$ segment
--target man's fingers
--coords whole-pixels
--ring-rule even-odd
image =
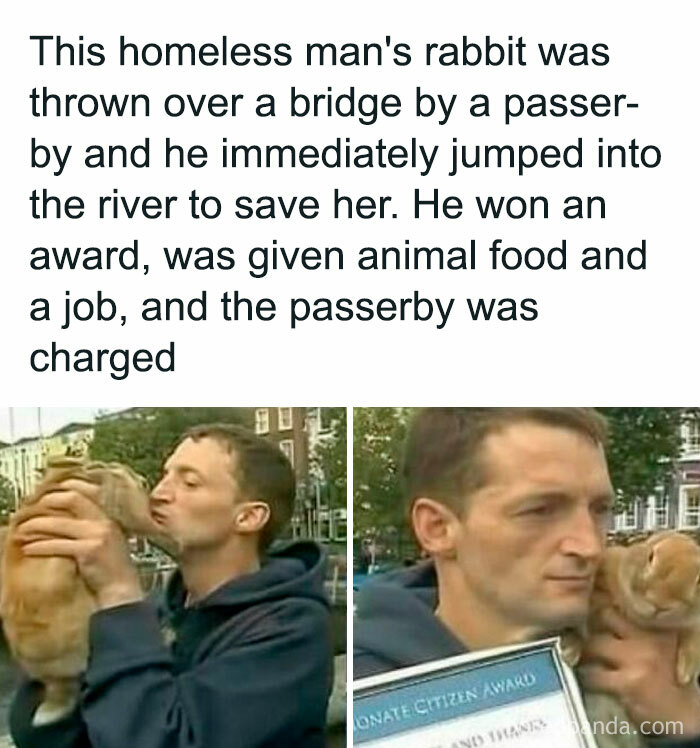
[[[638,632],[638,628],[633,624],[622,616],[616,609],[611,606],[606,606],[599,611],[597,617],[598,624],[595,629],[608,631],[613,635],[619,639],[624,639],[633,636]]]
[[[79,539],[92,536],[91,529],[88,522],[71,517],[51,516],[38,516],[27,519],[17,528],[14,534],[14,540],[20,544],[30,542],[29,538],[39,535],[72,539]]]
[[[616,670],[611,669],[599,664],[590,663],[577,668],[577,674],[579,679],[585,690],[592,691],[600,691],[612,694],[619,693],[621,686],[621,674]]]
[[[621,642],[614,635],[607,633],[598,633],[590,636],[584,644],[580,663],[600,663],[611,669],[618,669],[624,665],[624,659],[625,653],[621,651]]]
[[[106,515],[96,503],[83,492],[68,486],[72,483],[78,483],[78,481],[66,481],[60,489],[45,494],[35,506],[50,510],[67,512],[79,519],[104,519]]]
[[[25,556],[41,557],[52,556],[61,556],[76,559],[80,552],[79,543],[73,539],[55,538],[36,540],[24,546],[22,551]]]
[[[54,490],[66,491],[75,491],[92,500],[96,500],[101,487],[99,484],[90,482],[86,480],[77,478],[70,478],[55,484],[55,489],[53,487],[45,493],[52,493]]]
[[[102,511],[100,507],[95,503],[99,493],[99,487],[81,480],[69,480],[55,486],[38,500],[23,506],[10,517],[10,527],[15,528],[31,518],[41,516],[63,516],[67,515],[84,519],[104,519],[106,515]]]
[[[41,505],[38,502],[33,504],[23,507],[12,515],[10,519],[10,527],[15,530],[21,525],[31,518],[44,516],[55,517],[72,517],[71,513],[66,510],[54,509]]]
[[[37,502],[23,506],[11,515],[10,520],[10,527],[15,528],[30,518],[43,515],[48,512],[40,507]]]

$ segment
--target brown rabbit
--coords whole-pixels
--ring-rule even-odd
[[[65,557],[25,557],[18,544],[13,541],[13,529],[10,525],[2,555],[0,601],[0,616],[12,655],[27,673],[45,685],[44,700],[35,713],[33,724],[40,725],[55,721],[72,710],[77,700],[80,676],[85,670],[88,653],[88,626],[90,616],[97,608],[94,596],[84,583],[73,560]],[[127,467],[114,463],[87,462],[77,458],[65,457],[50,460],[43,478],[32,495],[25,501],[25,506],[33,504],[65,480],[78,478],[100,486],[97,502],[108,516],[119,524],[125,532],[145,535],[169,552],[174,551],[167,539],[161,536],[148,511],[148,497],[142,479]]]
[[[700,675],[700,547],[689,537],[677,532],[668,531],[656,534],[645,540],[626,547],[612,547],[607,549],[597,575],[591,602],[590,620],[594,627],[596,619],[605,608],[613,606],[629,620],[641,628],[677,631],[679,636],[676,676],[679,684],[685,685]],[[607,723],[616,718],[618,724],[629,720],[620,704],[612,697],[597,693],[587,693],[584,698],[590,721]],[[642,745],[640,737],[633,735],[598,735],[596,739],[601,748]],[[577,662],[583,641],[574,637],[564,644],[565,657],[570,662]]]

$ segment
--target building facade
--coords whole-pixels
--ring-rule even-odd
[[[332,487],[314,460],[315,451],[333,435],[332,409],[315,407],[255,407],[254,415],[255,433],[276,443],[289,459],[295,470],[297,482],[297,495],[296,508],[290,527],[292,537],[312,537],[321,541],[344,543],[347,537],[347,509],[345,496],[337,497]]]
[[[14,494],[16,508],[20,501],[34,490],[50,457],[79,453],[88,447],[94,436],[93,424],[79,423],[72,423],[63,427],[51,435],[44,437],[27,437],[10,444],[0,447],[0,475],[8,481]]]
[[[634,534],[642,532],[655,532],[667,529],[684,531],[700,535],[700,422],[696,420],[684,423],[681,428],[682,448],[681,455],[674,467],[671,485],[666,489],[660,487],[654,495],[634,502],[628,510],[615,516],[613,529],[615,533]]]

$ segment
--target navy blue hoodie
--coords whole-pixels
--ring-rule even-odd
[[[82,689],[80,706],[71,716],[50,725],[34,728],[30,724],[42,687],[30,681],[21,686],[11,707],[10,728],[18,748],[279,748],[320,748],[324,746],[325,714],[332,678],[332,658],[329,608],[323,591],[324,561],[319,547],[306,541],[270,555],[260,571],[231,580],[194,605],[184,608],[186,594],[178,571],[167,587],[164,609],[159,612],[150,600],[96,612],[90,622],[90,658]],[[171,648],[164,643],[164,636],[173,641]]]
[[[386,574],[368,582],[361,588],[357,601],[354,628],[354,678],[358,679],[406,667],[462,654],[467,651],[463,643],[450,632],[434,614],[438,601],[437,579],[433,563],[421,563],[413,567]],[[647,743],[650,748],[700,748],[700,737],[686,740],[649,739]]]

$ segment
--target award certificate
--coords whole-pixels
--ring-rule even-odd
[[[353,725],[354,745],[370,748],[489,748],[493,746],[525,748],[552,746],[559,748],[596,748],[572,671],[562,660],[557,638],[458,656],[356,681],[353,686]]]

